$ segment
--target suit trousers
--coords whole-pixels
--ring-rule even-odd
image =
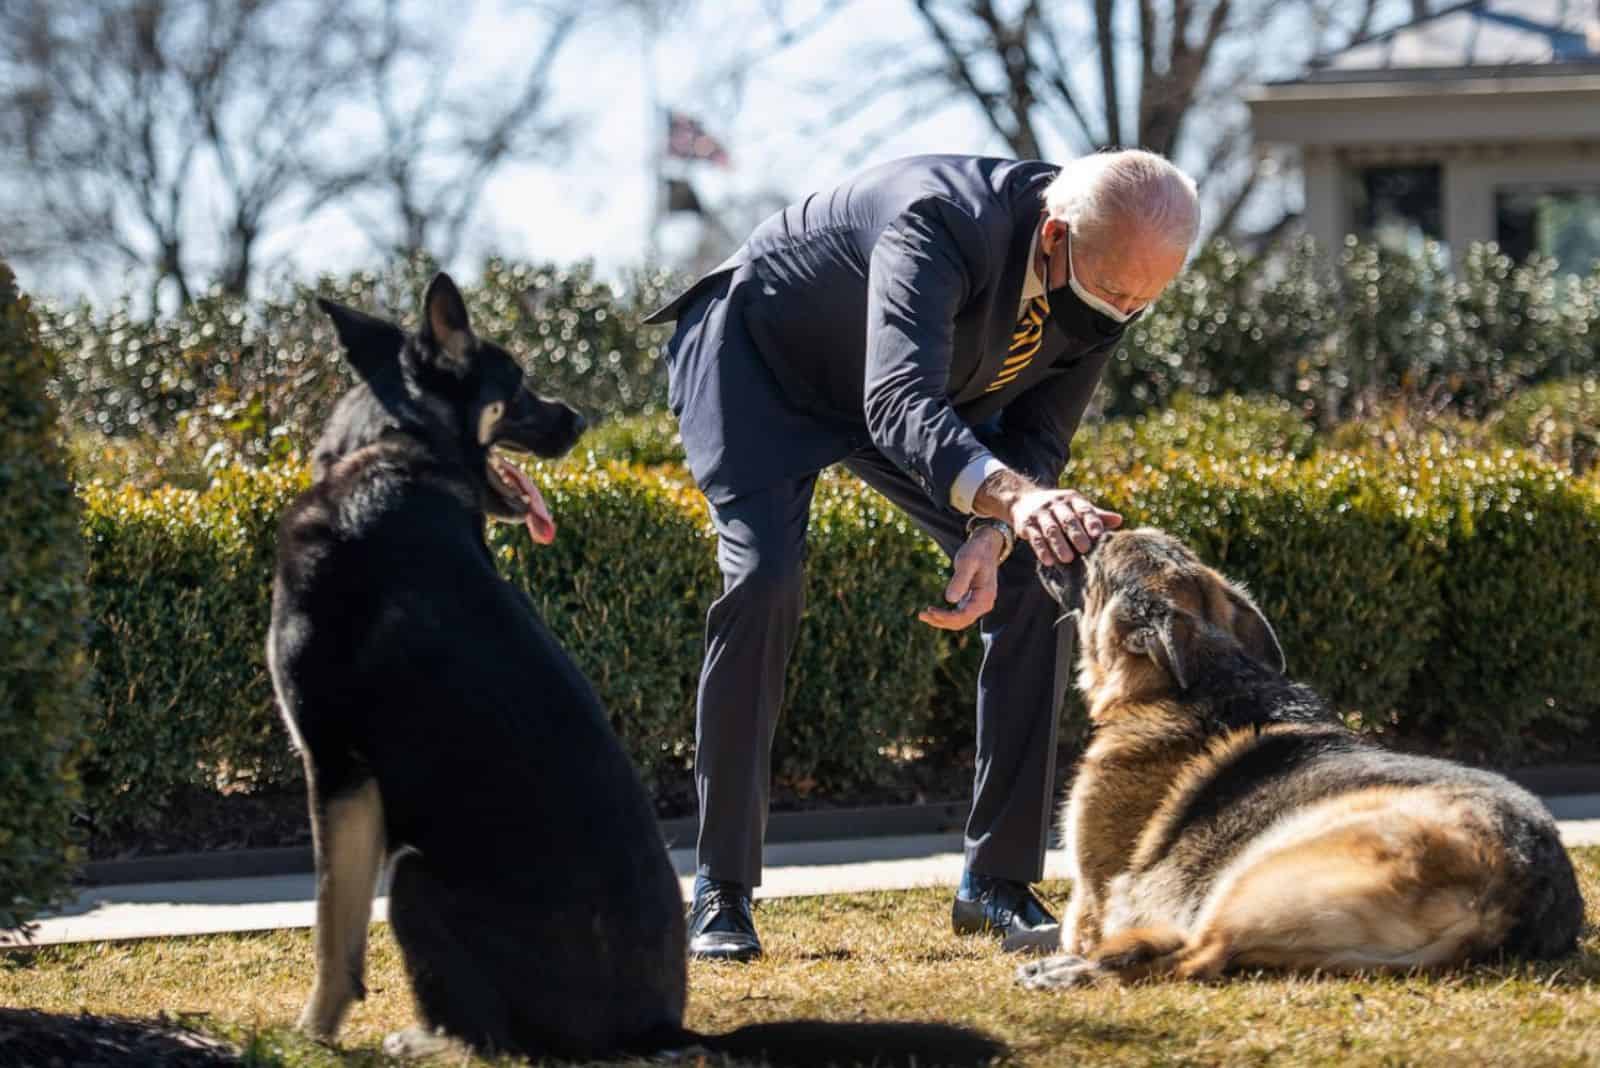
[[[803,547],[816,474],[787,479],[712,506],[724,592],[709,610],[697,708],[695,776],[700,808],[697,871],[708,878],[759,886],[770,789],[772,744],[783,700],[785,672],[804,609]],[[1051,820],[1059,696],[1056,692],[1057,607],[1037,579],[1032,551],[1022,542],[1000,569],[996,607],[979,622],[984,652],[978,680],[976,760],[973,801],[965,832],[966,863],[976,873],[1029,882],[1040,879]],[[901,509],[950,555],[965,542],[965,517],[950,507],[940,507],[886,458],[870,447],[849,454],[845,466]]]

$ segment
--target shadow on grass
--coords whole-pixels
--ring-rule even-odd
[[[184,1019],[172,1016],[150,1019],[86,1015],[60,1015],[33,1010],[0,1008],[0,1065],[101,1064],[161,1065],[173,1068],[215,1068],[245,1064],[231,1046],[192,1028]]]

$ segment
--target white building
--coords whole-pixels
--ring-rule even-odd
[[[1248,98],[1258,148],[1289,147],[1299,153],[1305,179],[1305,227],[1326,248],[1335,248],[1351,232],[1414,248],[1427,236],[1443,241],[1458,255],[1471,242],[1494,241],[1517,258],[1534,251],[1558,257],[1564,270],[1586,271],[1600,261],[1600,0],[1472,0],[1440,11],[1320,60],[1299,79],[1260,86]]]

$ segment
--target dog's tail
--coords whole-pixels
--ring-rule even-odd
[[[818,1068],[857,1065],[879,1068],[976,1068],[989,1064],[1006,1052],[1004,1044],[980,1032],[959,1026],[930,1023],[840,1023],[799,1020],[749,1025],[723,1034],[703,1034],[683,1029],[655,1036],[650,1052],[691,1047],[783,1068]]]

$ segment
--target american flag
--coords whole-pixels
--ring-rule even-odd
[[[690,160],[705,160],[722,167],[729,167],[731,163],[728,153],[722,145],[708,134],[698,120],[680,112],[673,111],[668,113],[668,128],[667,155],[676,158]]]

